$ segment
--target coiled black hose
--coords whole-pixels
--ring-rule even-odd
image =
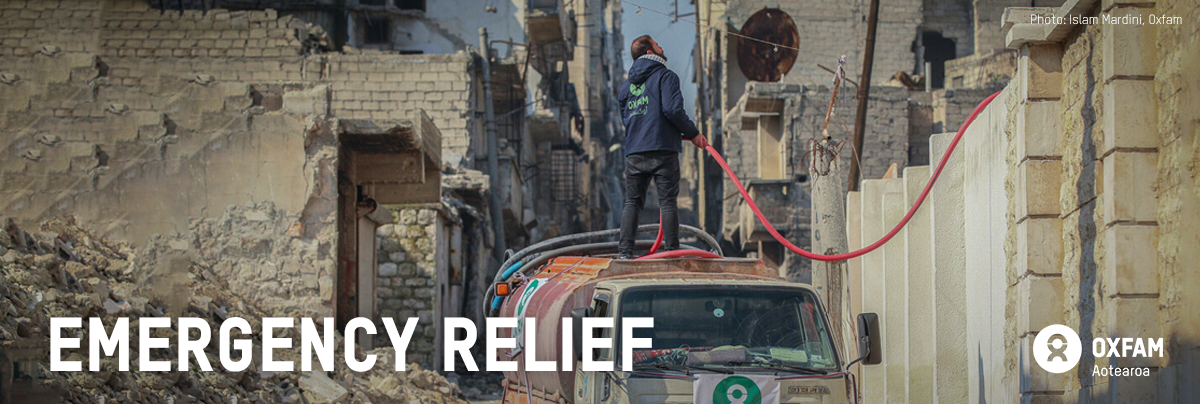
[[[533,255],[549,249],[555,249],[540,255],[550,257],[573,253],[579,253],[604,248],[611,243],[614,250],[617,242],[594,243],[594,242],[619,236],[620,229],[605,230],[568,235],[545,240],[525,248],[513,254],[499,267],[493,281],[486,290],[483,304],[485,313],[490,313],[495,294],[495,284],[506,279],[506,272],[510,276],[514,271],[507,270],[512,266]],[[723,256],[723,252],[714,237],[700,229],[689,225],[680,225],[680,230],[695,236],[709,246],[710,250],[719,255]],[[660,224],[648,224],[637,227],[637,233],[657,232]],[[648,248],[653,242],[646,243],[642,241],[635,241],[635,248]],[[528,266],[523,265],[514,272],[524,272]],[[696,247],[686,246],[693,249]]]

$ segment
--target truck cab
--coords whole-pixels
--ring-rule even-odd
[[[833,326],[817,294],[807,285],[787,282],[757,259],[706,259],[684,258],[640,261],[574,257],[561,257],[553,260],[516,289],[501,315],[539,318],[537,360],[548,360],[564,351],[552,343],[543,344],[542,333],[551,338],[562,326],[555,316],[569,316],[574,329],[572,353],[575,364],[570,372],[506,372],[504,404],[527,404],[531,401],[582,404],[634,403],[642,404],[677,403],[758,404],[795,403],[846,403],[856,396],[847,370],[848,356],[840,346],[838,332],[854,332]],[[652,347],[632,350],[632,371],[625,371],[622,355],[622,319],[632,317],[653,317],[653,328],[634,328],[632,338],[650,338]],[[611,349],[582,350],[581,322],[586,317],[612,318],[615,327],[594,330],[592,337],[611,340]],[[583,371],[583,355],[592,355],[591,359],[614,362],[613,371]],[[871,326],[878,327],[869,321],[861,329],[859,341],[870,342]],[[527,288],[537,280],[540,285],[533,293]],[[558,324],[542,330],[540,324]]]

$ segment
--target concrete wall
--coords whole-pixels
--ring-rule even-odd
[[[1016,400],[1004,386],[1008,383],[1003,381],[1005,344],[1003,331],[1006,325],[1005,295],[998,292],[1005,290],[1005,273],[1007,254],[1004,248],[1006,211],[1008,200],[1005,187],[1007,138],[1004,134],[1008,113],[1006,103],[1007,94],[1001,94],[974,122],[964,135],[956,152],[963,154],[963,215],[965,219],[964,238],[967,330],[966,335],[968,359],[968,398],[973,402],[1012,402]]]
[[[1005,278],[1006,258],[1004,233],[1007,203],[1005,188],[1007,138],[1003,135],[1009,112],[1002,95],[974,122],[956,149],[952,163],[960,163],[941,176],[932,196],[898,236],[879,249],[858,259],[862,269],[862,285],[850,295],[862,298],[862,311],[879,313],[884,341],[884,363],[876,367],[863,367],[862,382],[865,400],[895,402],[963,402],[1008,402],[1014,400],[1003,382],[1005,371]],[[904,170],[904,178],[863,181],[862,207],[847,214],[861,216],[861,246],[875,242],[900,221],[928,180],[929,168],[914,167]],[[937,154],[945,150],[945,134],[932,143]]]
[[[934,298],[933,339],[936,349],[936,361],[934,371],[934,395],[936,402],[960,403],[968,401],[969,354],[967,334],[967,310],[965,232],[966,222],[963,208],[963,153],[953,153],[939,177],[939,184],[932,189],[928,200],[931,229],[930,248],[933,276],[932,289]],[[942,133],[930,137],[930,148],[933,155],[944,155],[955,134]]]

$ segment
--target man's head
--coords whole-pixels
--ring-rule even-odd
[[[633,61],[647,54],[652,54],[663,58],[663,60],[667,60],[663,50],[656,41],[655,41],[648,35],[643,35],[634,40],[631,45],[631,54]]]

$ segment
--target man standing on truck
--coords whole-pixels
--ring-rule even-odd
[[[643,206],[650,181],[654,180],[658,195],[663,237],[662,251],[679,249],[679,227],[677,199],[679,189],[681,141],[686,140],[703,149],[708,142],[685,112],[678,76],[667,68],[667,59],[661,47],[647,34],[635,39],[631,45],[631,55],[634,60],[628,74],[628,79],[621,87],[618,99],[624,124],[626,128],[625,147],[626,164],[625,179],[626,196],[622,213],[620,239],[618,250],[620,259],[632,259],[639,213]]]

